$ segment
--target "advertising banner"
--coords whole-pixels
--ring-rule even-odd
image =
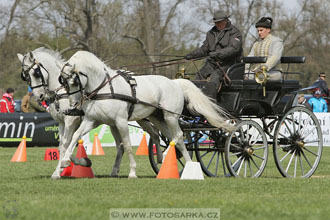
[[[0,146],[18,146],[21,141],[23,136],[26,136],[27,146],[58,146],[58,142],[59,138],[58,133],[58,123],[52,119],[49,113],[0,113]]]
[[[22,139],[23,135],[27,137],[27,146],[58,146],[59,136],[58,127],[58,123],[52,119],[49,113],[13,113],[9,114],[0,114],[0,146],[8,147],[10,146],[17,147]],[[100,140],[102,147],[106,147],[115,146],[115,142],[108,125],[101,125],[82,137],[88,155],[92,150],[95,133],[98,133],[98,137]],[[323,146],[330,146],[330,113],[315,113],[321,126],[323,137]],[[129,133],[132,146],[138,146],[143,136],[143,130],[139,128],[137,122],[129,122]],[[310,122],[303,120],[304,125],[308,127]],[[312,139],[315,137],[311,134],[308,138]],[[305,131],[313,133],[314,131],[309,131],[307,127]],[[149,137],[147,133],[147,141],[149,141]]]

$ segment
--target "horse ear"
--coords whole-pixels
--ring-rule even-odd
[[[32,63],[34,60],[34,58],[32,52],[30,50],[29,55],[29,59]]]
[[[18,53],[17,52],[17,56],[20,62],[23,63],[24,56],[22,54]]]

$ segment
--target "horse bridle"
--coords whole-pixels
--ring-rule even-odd
[[[50,102],[48,103],[53,103],[56,101],[55,106],[56,104],[56,108],[57,112],[59,110],[58,103],[59,100],[68,98],[67,93],[58,95],[57,92],[63,88],[62,86],[58,88],[54,91],[50,91],[43,75],[40,68],[44,69],[47,73],[49,77],[49,73],[47,69],[39,62],[35,59],[33,59],[33,62],[31,66],[29,66],[27,70],[24,70],[24,59],[27,57],[24,57],[22,64],[22,69],[21,76],[22,80],[27,82],[31,89],[39,88],[40,87],[44,87],[44,89],[49,98],[49,99],[46,100]],[[31,69],[35,70],[34,71],[33,74],[35,78],[41,78],[41,83],[40,85],[32,86],[32,84],[30,74]],[[38,68],[33,69],[36,64]]]
[[[85,100],[89,100],[95,98],[93,97],[97,96],[98,91],[102,89],[105,85],[109,84],[110,86],[110,90],[113,94],[114,93],[111,81],[117,77],[121,75],[120,74],[116,74],[116,75],[112,77],[107,73],[106,69],[104,69],[106,73],[105,77],[101,84],[98,87],[88,94],[86,93],[85,89],[82,85],[79,75],[86,77],[88,79],[87,75],[79,71],[80,72],[76,71],[75,70],[71,72],[73,74],[68,74],[63,71],[63,70],[65,66],[69,66],[73,67],[68,63],[66,63],[63,67],[61,71],[61,76],[59,77],[59,81],[67,91],[67,95],[69,96],[80,92],[81,95],[80,102],[75,105],[77,106],[73,106],[73,108],[77,108],[82,105]],[[79,89],[73,92],[70,92],[70,87],[68,83],[68,79],[73,79],[75,86],[79,86]],[[62,74],[68,76],[64,79],[63,75]]]
[[[40,87],[44,87],[47,93],[48,91],[48,84],[47,84],[41,71],[41,67],[43,69],[49,74],[48,70],[40,63],[35,59],[33,59],[33,62],[31,66],[29,66],[27,70],[24,70],[24,62],[25,56],[22,63],[22,69],[21,76],[22,80],[27,82],[29,85],[31,89],[39,88]],[[41,83],[40,85],[32,86],[31,78],[30,76],[30,72],[31,68],[33,70],[33,74],[35,78],[39,78],[41,79]],[[37,65],[37,68],[34,69],[34,66]]]
[[[58,78],[59,83],[65,88],[66,92],[66,94],[68,97],[77,93],[80,93],[81,95],[80,105],[81,105],[83,101],[84,93],[85,88],[82,85],[79,75],[81,75],[87,78],[88,80],[88,76],[85,74],[81,72],[73,71],[72,74],[68,74],[62,70],[67,66],[73,67],[68,63],[64,64],[64,65],[61,70],[61,74]],[[74,91],[75,92],[70,92],[70,87],[68,81],[69,79],[73,79],[73,81],[74,85],[79,87],[78,90]],[[64,79],[63,75],[67,75],[66,76]],[[75,108],[77,107],[76,105]]]

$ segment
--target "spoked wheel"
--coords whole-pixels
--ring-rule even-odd
[[[323,147],[322,132],[317,118],[311,111],[304,107],[296,106],[288,111],[279,122],[276,127],[274,136],[273,151],[276,165],[283,177],[295,177],[308,178],[314,173],[320,161]]]
[[[231,176],[231,175],[226,168],[224,156],[224,145],[226,140],[226,136],[224,132],[220,130],[213,130],[211,131],[200,131],[191,133],[192,141],[194,142],[195,154],[197,159],[200,164],[203,171],[207,176],[214,177],[227,177]]]
[[[266,136],[262,128],[259,124],[254,121],[246,120],[247,121],[242,121],[238,124],[235,130],[230,133],[226,141],[225,148],[225,154],[226,164],[228,169],[232,176],[239,177],[253,177],[253,178],[261,176],[265,168],[267,162],[268,156],[268,145]]]
[[[156,146],[151,138],[150,137],[148,146],[149,156],[149,160],[152,168],[157,175],[158,173],[160,168],[162,164],[162,158],[158,158],[157,155],[157,151],[158,153]],[[165,136],[160,133],[159,137],[161,141],[160,142],[159,153],[162,155],[164,151],[169,147],[170,142]],[[180,151],[176,148],[176,153],[178,164],[178,168],[181,176],[185,163],[185,161]],[[193,153],[192,151],[188,151],[190,157],[192,158]],[[185,141],[187,149],[189,144],[189,140]],[[185,131],[184,135],[188,134]],[[186,139],[186,136],[184,136],[184,139]]]

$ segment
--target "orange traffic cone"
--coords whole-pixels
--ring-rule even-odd
[[[144,131],[142,139],[138,148],[136,152],[136,155],[148,155],[148,149],[146,137],[146,133]]]
[[[98,133],[95,133],[94,138],[93,146],[92,151],[92,155],[104,155],[104,152],[99,139],[98,137]]]
[[[71,175],[72,177],[81,178],[93,178],[95,177],[93,171],[91,167],[86,167],[78,165],[74,165],[72,169],[72,173]],[[83,140],[79,140],[78,143],[78,148],[76,156],[76,158],[80,159],[83,158],[87,158],[87,155],[83,145]]]
[[[175,143],[173,142],[170,143],[170,148],[168,151],[164,161],[161,167],[157,176],[157,179],[178,179],[180,178],[177,163],[176,153],[175,148]]]
[[[16,151],[11,160],[11,162],[25,162],[27,161],[26,146],[26,136],[23,136],[22,140],[19,145]]]

